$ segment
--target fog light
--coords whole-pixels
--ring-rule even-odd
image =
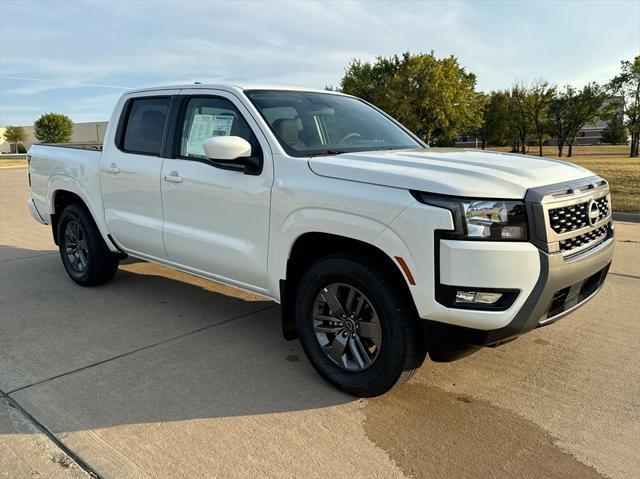
[[[457,304],[494,304],[502,297],[502,293],[490,292],[464,291],[457,290],[456,293],[456,300],[455,300]]]

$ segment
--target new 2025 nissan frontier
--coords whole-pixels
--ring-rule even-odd
[[[281,304],[283,333],[287,339],[299,338],[310,362],[327,381],[356,396],[380,395],[408,377],[422,363],[427,353],[436,361],[452,360],[482,346],[497,346],[535,328],[552,323],[591,299],[602,286],[612,259],[614,232],[608,182],[577,165],[535,157],[486,151],[431,148],[387,114],[360,99],[340,93],[289,88],[194,85],[132,90],[121,97],[113,112],[101,149],[92,150],[52,145],[35,145],[28,151],[31,192],[27,207],[38,222],[51,225],[64,267],[74,282],[87,287],[105,283],[114,276],[120,260],[128,255],[169,266],[273,299]]]

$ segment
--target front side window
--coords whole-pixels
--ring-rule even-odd
[[[132,100],[130,106],[126,123],[122,145],[122,149],[129,152],[152,155],[159,155],[161,150],[164,129],[168,114],[170,100],[169,96],[160,98],[144,98]]]
[[[424,146],[382,113],[357,98],[318,92],[251,90],[244,92],[267,122],[281,145],[292,156],[307,156],[342,153],[355,151],[403,149],[418,148]]]
[[[256,155],[260,148],[256,138],[246,121],[234,105],[228,99],[216,97],[207,97],[199,98],[195,97],[190,99],[187,106],[181,138],[180,155],[183,157],[206,158],[202,143],[213,136],[238,136],[248,141],[252,147],[252,155]]]

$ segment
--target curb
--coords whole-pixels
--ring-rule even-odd
[[[640,213],[613,212],[613,217],[614,221],[628,222],[635,223],[640,223]]]

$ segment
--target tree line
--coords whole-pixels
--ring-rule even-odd
[[[581,128],[601,120],[609,120],[603,136],[603,142],[614,144],[627,143],[630,134],[630,157],[637,157],[640,134],[640,55],[632,61],[622,61],[620,73],[604,85],[592,82],[581,88],[570,86],[558,87],[543,79],[536,80],[530,83],[518,82],[509,89],[484,93],[476,90],[476,76],[460,65],[456,57],[437,58],[433,52],[427,54],[405,54],[378,58],[372,63],[355,59],[348,65],[338,88],[327,87],[360,97],[388,112],[429,144],[444,146],[453,145],[460,134],[478,137],[483,147],[511,145],[513,151],[526,152],[527,146],[534,142],[538,147],[538,152],[542,157],[542,144],[551,137],[557,141],[558,155],[562,156],[566,146],[570,157]]]

